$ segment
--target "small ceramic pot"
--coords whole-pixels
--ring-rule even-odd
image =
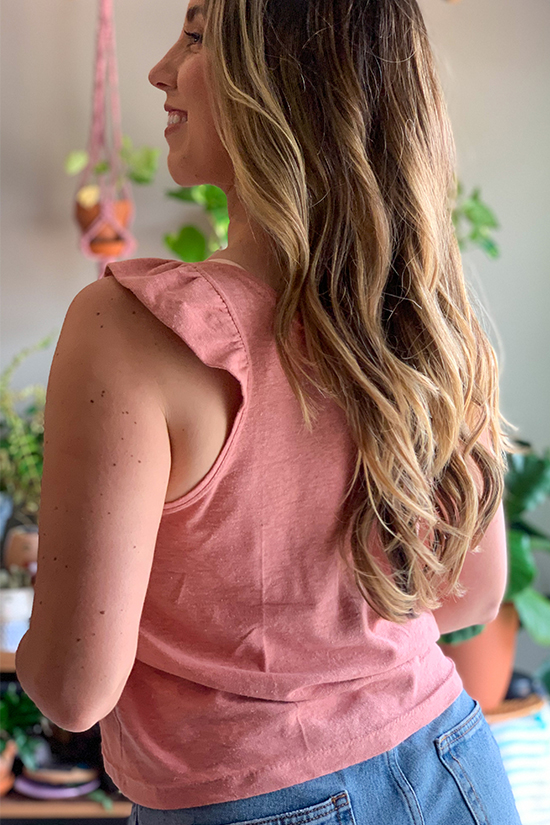
[[[77,201],[75,203],[75,217],[79,225],[83,232],[96,220],[100,213],[100,202],[87,208]],[[106,221],[98,227],[95,237],[91,240],[91,246],[96,243],[103,243],[106,241],[119,241],[121,249],[125,243],[120,238],[116,229]],[[132,206],[132,202],[128,199],[121,199],[114,202],[113,207],[116,218],[123,227],[127,226],[131,214]],[[104,254],[98,252],[95,254]]]
[[[118,257],[123,254],[126,241],[121,239],[107,240],[98,240],[96,239],[90,242],[90,251],[96,255],[107,258],[113,258]]]

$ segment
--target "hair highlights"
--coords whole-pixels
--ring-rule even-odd
[[[275,335],[281,361],[309,429],[316,414],[312,400],[305,395],[300,376],[344,409],[357,450],[356,470],[343,505],[345,527],[351,527],[351,564],[360,592],[382,617],[398,623],[440,606],[442,598],[465,593],[458,580],[467,551],[477,547],[502,498],[507,453],[515,449],[501,429],[496,355],[469,302],[451,216],[456,187],[454,142],[423,19],[416,0],[208,0],[205,45],[210,51],[211,89],[220,136],[234,164],[236,192],[253,218],[270,234],[274,253],[289,276],[276,308]],[[289,343],[290,324],[298,311],[302,319],[307,357]],[[370,550],[374,534],[379,538],[386,570],[379,566]]]

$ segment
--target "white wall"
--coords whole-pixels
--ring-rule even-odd
[[[501,367],[501,401],[504,415],[519,428],[518,435],[541,450],[550,444],[550,372],[548,368],[550,292],[548,241],[549,196],[550,72],[550,4],[545,0],[463,0],[455,5],[439,0],[421,0],[446,92],[458,147],[459,173],[468,190],[477,185],[500,219],[502,229],[496,234],[502,250],[502,258],[493,262],[477,251],[464,256],[468,277],[493,322],[491,336],[499,352]],[[81,256],[72,211],[77,179],[67,177],[62,166],[69,150],[87,147],[90,122],[97,4],[88,0],[1,0],[1,184],[2,368],[15,354],[51,332],[59,332],[68,306],[75,294],[97,276],[96,264]],[[180,33],[186,0],[154,2],[115,0],[115,11],[123,130],[136,144],[161,147],[161,170],[153,186],[134,186],[137,214],[133,229],[140,243],[133,256],[174,257],[161,241],[164,233],[176,230],[189,213],[163,193],[175,185],[166,170],[164,94],[149,85],[146,74]],[[15,388],[37,382],[46,384],[54,346],[30,357],[14,375]],[[516,666],[531,671],[549,652],[535,645],[521,631]],[[550,593],[550,558],[538,556],[542,572],[535,586],[542,592]],[[532,522],[550,531],[550,507],[538,510]]]

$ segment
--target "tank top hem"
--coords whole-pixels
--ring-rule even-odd
[[[372,758],[393,748],[441,714],[458,698],[464,688],[461,678],[453,664],[448,676],[435,691],[411,710],[392,720],[371,734],[341,741],[331,732],[331,743],[325,748],[308,753],[305,757],[269,763],[269,769],[262,768],[185,785],[184,777],[179,777],[178,785],[147,785],[142,778],[134,778],[117,768],[102,742],[103,759],[106,772],[124,795],[135,804],[159,810],[175,810],[237,800],[275,791],[338,771]]]

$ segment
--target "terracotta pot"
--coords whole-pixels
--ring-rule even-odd
[[[75,217],[82,230],[86,231],[93,222],[100,215],[100,202],[90,207],[84,207],[77,200],[75,203]],[[120,250],[125,243],[120,238],[116,229],[106,221],[99,226],[91,244],[92,251],[97,251],[92,248],[92,244],[118,240],[120,245]],[[121,199],[114,202],[114,212],[117,219],[123,227],[126,227],[130,217],[132,205],[130,200],[126,199]]]
[[[520,622],[518,613],[513,602],[503,602],[496,617],[479,635],[457,645],[439,644],[445,655],[453,660],[467,692],[472,698],[478,701],[483,712],[489,712],[495,709],[503,700],[508,690],[512,675],[516,650],[517,634]]]
[[[3,752],[0,756],[0,797],[4,797],[12,787],[15,780],[15,775],[12,770],[14,759],[18,752],[18,747],[14,739],[8,739]]]
[[[97,240],[95,239],[90,242],[90,248],[91,252],[99,256],[106,257],[119,257],[123,252],[126,241],[122,240]]]
[[[0,778],[0,797],[3,797],[10,791],[14,784],[15,780],[15,773],[7,773],[4,777]]]

